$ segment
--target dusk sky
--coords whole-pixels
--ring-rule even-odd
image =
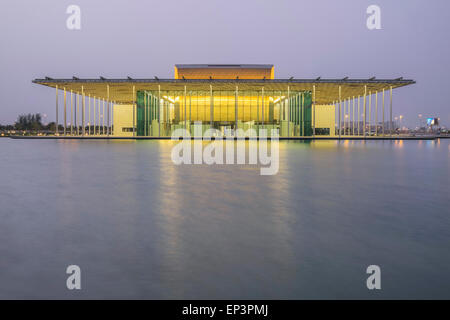
[[[418,84],[394,90],[394,116],[403,115],[407,126],[417,126],[419,112],[425,117],[440,117],[443,124],[450,127],[450,114],[447,97],[450,86],[450,58],[449,23],[450,2],[446,0],[370,0],[317,0],[299,1],[235,0],[145,1],[139,0],[118,1],[106,0],[36,1],[2,1],[2,17],[0,21],[0,38],[2,45],[0,52],[1,79],[0,94],[2,101],[0,108],[0,124],[13,123],[20,113],[40,113],[48,115],[47,121],[54,121],[55,113],[54,90],[31,83],[33,79],[48,76],[55,78],[97,78],[101,76],[115,78],[133,77],[142,78],[157,76],[161,78],[173,78],[173,66],[177,63],[262,63],[275,64],[275,78],[314,78],[320,76],[324,78],[368,78],[374,76],[378,78],[403,78],[416,80]],[[366,8],[373,3],[381,7],[381,30],[369,30],[366,26]],[[66,9],[71,3],[81,7],[81,30],[68,30]]]

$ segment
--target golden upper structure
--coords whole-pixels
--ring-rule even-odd
[[[175,73],[174,78],[177,79],[250,79],[254,80],[259,79],[274,79],[274,66],[267,64],[177,64],[175,67]]]

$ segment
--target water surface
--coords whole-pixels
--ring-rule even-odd
[[[258,166],[231,165],[174,165],[171,160],[172,141],[126,141],[22,140],[0,139],[0,298],[82,298],[215,299],[406,298],[450,298],[450,280],[449,141],[352,141],[280,142],[280,166],[278,175],[261,177]],[[82,272],[82,291],[66,290],[66,267],[72,264],[80,265]],[[380,265],[382,272],[382,290],[374,292],[366,288],[366,267],[373,264]]]

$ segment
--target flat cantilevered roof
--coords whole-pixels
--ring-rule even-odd
[[[103,99],[107,99],[107,89],[109,85],[109,99],[118,104],[130,104],[133,100],[133,86],[136,91],[143,90],[156,91],[160,90],[164,91],[168,90],[184,92],[185,86],[187,91],[202,90],[207,91],[211,88],[215,91],[234,91],[237,86],[239,91],[254,90],[259,92],[262,88],[266,91],[286,91],[289,87],[289,91],[312,91],[315,85],[317,104],[330,104],[339,99],[339,87],[341,87],[341,99],[363,96],[367,85],[367,93],[397,88],[413,84],[415,81],[401,78],[393,79],[323,79],[319,78],[315,79],[251,79],[163,79],[156,78],[152,79],[134,79],[130,78],[122,79],[80,79],[76,78],[68,79],[55,79],[47,77],[43,79],[34,79],[34,83],[60,89],[75,92],[81,94],[83,86],[84,95]]]

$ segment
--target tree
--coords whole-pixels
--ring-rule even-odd
[[[30,114],[24,115],[26,114],[19,115],[17,120],[15,123],[15,128],[18,130],[38,131],[42,129],[42,125],[41,121],[42,119],[41,115],[38,113],[36,114]]]

